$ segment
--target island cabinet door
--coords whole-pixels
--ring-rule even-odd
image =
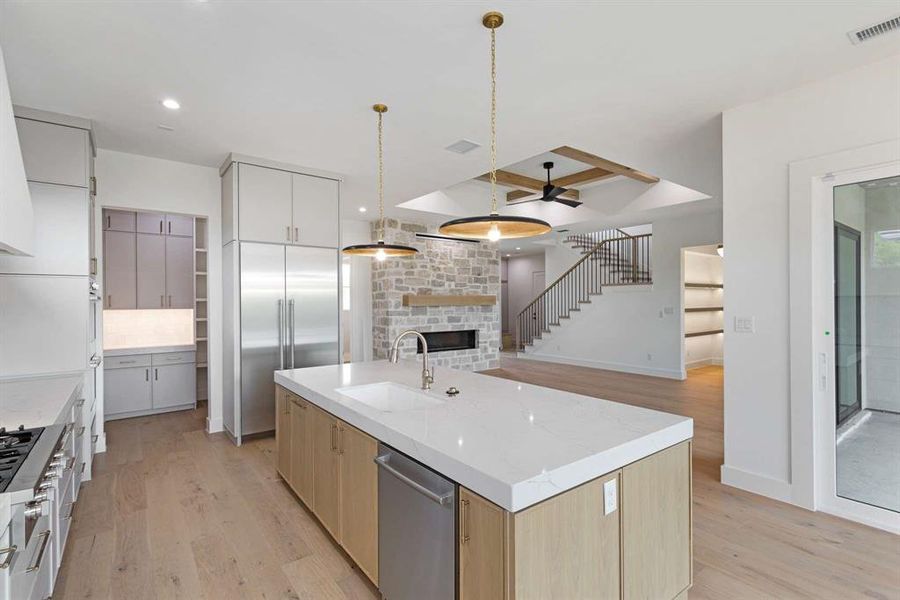
[[[672,599],[678,597],[691,585],[692,576],[691,531],[691,457],[690,442],[684,442],[624,467],[622,474],[622,521],[623,597],[627,600],[650,599]]]
[[[459,528],[458,535],[459,557],[459,600],[507,599],[507,512],[467,489],[459,487]]]
[[[290,483],[295,492],[308,507],[312,508],[313,502],[313,426],[311,413],[308,402],[297,396],[292,396],[293,404],[291,408],[291,470]]]
[[[373,583],[378,584],[378,479],[377,466],[374,461],[378,452],[378,442],[364,433],[341,421],[339,425],[339,450],[341,457],[341,526],[342,544],[347,553],[352,557]]]
[[[291,414],[292,404],[290,400],[290,392],[279,386],[276,390],[276,447],[277,457],[276,464],[278,472],[285,481],[291,484],[291,442],[292,434],[291,430],[292,422]]]
[[[340,519],[340,488],[341,458],[338,452],[338,420],[324,411],[310,406],[313,418],[313,465],[314,473],[313,496],[313,510],[323,525],[339,544],[341,540]]]
[[[620,471],[615,471],[514,514],[512,518],[514,570],[513,580],[516,600],[539,600],[550,598],[619,599],[621,594],[620,575],[620,513],[617,508]],[[609,503],[604,503],[604,489],[613,496]]]

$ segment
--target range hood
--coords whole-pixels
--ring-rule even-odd
[[[32,203],[25,173],[15,121],[2,51],[0,48],[0,254],[30,256],[33,248],[33,216]]]

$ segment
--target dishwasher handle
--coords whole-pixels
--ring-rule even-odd
[[[392,467],[388,462],[389,454],[376,457],[374,461],[378,466],[421,494],[440,505],[445,506],[451,505],[453,501],[453,491],[443,495],[438,494],[401,473]]]

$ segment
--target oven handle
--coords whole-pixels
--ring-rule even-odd
[[[5,559],[0,565],[0,570],[6,569],[11,565],[11,561],[17,550],[17,545],[12,545],[6,548],[0,549],[0,555],[6,555]]]
[[[51,531],[50,530],[46,530],[39,535],[42,536],[41,545],[34,563],[26,569],[26,573],[37,571],[41,568],[42,562]]]

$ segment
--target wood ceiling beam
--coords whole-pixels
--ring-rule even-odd
[[[522,199],[527,197],[535,195],[536,192],[517,189],[507,192],[506,198],[507,202],[514,202]]]
[[[497,183],[507,187],[511,187],[530,192],[530,194],[542,192],[545,182],[541,180],[503,170],[497,170],[496,175]],[[562,197],[576,200],[580,198],[578,190],[567,190]],[[490,182],[490,174],[485,174],[478,177],[477,179]]]
[[[590,169],[561,177],[552,181],[553,184],[560,187],[567,187],[584,184],[609,178],[616,177],[618,174],[599,167],[595,167]]]
[[[562,156],[599,168],[643,182],[653,184],[659,181],[658,177],[641,172],[629,167],[604,159],[600,157],[568,146],[563,146],[551,151],[552,153]]]

